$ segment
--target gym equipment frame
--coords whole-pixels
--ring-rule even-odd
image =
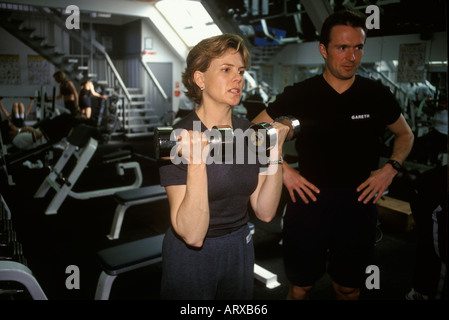
[[[116,163],[116,167],[120,175],[124,175],[124,170],[129,169],[134,170],[135,175],[135,179],[133,183],[125,186],[95,190],[77,193],[71,190],[75,184],[97,149],[98,141],[88,135],[90,129],[85,129],[83,125],[79,125],[67,139],[66,145],[64,151],[52,169],[50,173],[45,179],[34,195],[35,198],[43,198],[52,187],[56,193],[47,207],[45,214],[48,215],[57,214],[58,210],[67,196],[77,199],[83,200],[93,198],[112,195],[118,192],[139,188],[143,180],[141,169],[138,162]],[[73,155],[77,158],[76,163],[67,178],[62,176],[62,172],[67,163]],[[80,152],[76,152],[78,148]]]

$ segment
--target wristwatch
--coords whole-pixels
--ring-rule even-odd
[[[279,164],[283,164],[283,157],[281,156],[279,160],[269,160],[268,163],[270,165]]]
[[[391,159],[386,162],[389,163],[396,171],[400,172],[402,171],[402,167],[400,163],[398,161],[394,160],[391,160]]]

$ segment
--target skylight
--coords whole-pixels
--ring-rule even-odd
[[[172,27],[179,36],[186,44],[190,48],[197,44],[200,40],[222,33],[200,1],[184,0],[163,0],[156,3],[156,7],[160,13],[164,16],[166,20]]]

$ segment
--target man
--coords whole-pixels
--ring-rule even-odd
[[[270,122],[281,115],[292,115],[300,121],[301,127],[296,143],[299,160],[298,172],[284,162],[283,180],[292,200],[288,205],[284,219],[283,236],[284,260],[287,276],[292,284],[287,299],[308,299],[315,282],[327,271],[332,278],[337,299],[359,299],[360,288],[366,279],[365,269],[370,264],[375,242],[377,215],[376,203],[391,183],[412,148],[413,135],[401,112],[400,106],[389,90],[380,83],[354,75],[361,62],[366,36],[365,19],[353,12],[344,11],[333,14],[326,19],[321,30],[319,50],[325,62],[325,70],[322,74],[285,88],[282,94],[253,120],[253,122]],[[389,162],[379,169],[379,137],[387,126],[395,136],[395,142]],[[299,194],[300,202],[295,198]]]

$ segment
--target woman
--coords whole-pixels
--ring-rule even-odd
[[[60,93],[55,99],[57,100],[63,98],[65,108],[69,110],[71,114],[75,117],[79,115],[78,97],[78,93],[74,85],[71,81],[66,78],[66,74],[61,71],[56,71],[53,76],[55,80],[59,85]]]
[[[96,92],[93,84],[90,80],[86,80],[81,86],[79,94],[79,106],[81,111],[81,115],[88,119],[91,117],[91,96],[96,96],[94,97],[100,98],[106,101],[107,97],[100,94]]]
[[[231,126],[235,133],[236,129],[247,130],[252,123],[245,119],[238,118],[232,115],[232,107],[240,103],[244,81],[243,75],[249,60],[249,54],[241,38],[230,33],[202,40],[190,52],[187,58],[187,65],[182,79],[186,89],[186,96],[198,104],[198,108],[194,110],[175,125],[175,129],[185,129],[181,137],[180,148],[183,157],[187,158],[188,163],[161,165],[160,170],[161,185],[165,186],[169,200],[171,225],[165,236],[163,247],[163,272],[161,286],[161,299],[251,299],[253,291],[254,249],[248,224],[248,204],[250,203],[257,217],[262,220],[268,222],[275,216],[282,189],[282,169],[281,162],[282,146],[289,128],[279,123],[272,124],[277,129],[278,143],[270,153],[271,166],[277,168],[273,174],[263,174],[259,164],[251,164],[248,160],[244,164],[236,163],[235,158],[233,163],[206,163],[205,158],[195,159],[195,151],[200,150],[202,154],[207,154],[210,148],[204,132],[218,125]],[[191,129],[201,127],[201,135]],[[188,155],[184,150],[194,150]]]
[[[34,103],[34,97],[30,97],[30,102],[28,107],[25,112],[25,107],[23,103],[21,102],[15,102],[13,103],[11,113],[8,112],[4,106],[2,102],[2,97],[0,97],[0,107],[5,115],[7,120],[8,118],[17,128],[21,128],[25,126],[25,122],[30,113]]]
[[[7,120],[2,121],[1,126],[1,132],[4,144],[10,144],[19,149],[27,150],[32,149],[52,141],[54,143],[69,135],[73,127],[80,123],[78,120],[66,112],[53,118],[47,118],[40,122],[38,127],[25,126],[19,129],[11,122]]]

